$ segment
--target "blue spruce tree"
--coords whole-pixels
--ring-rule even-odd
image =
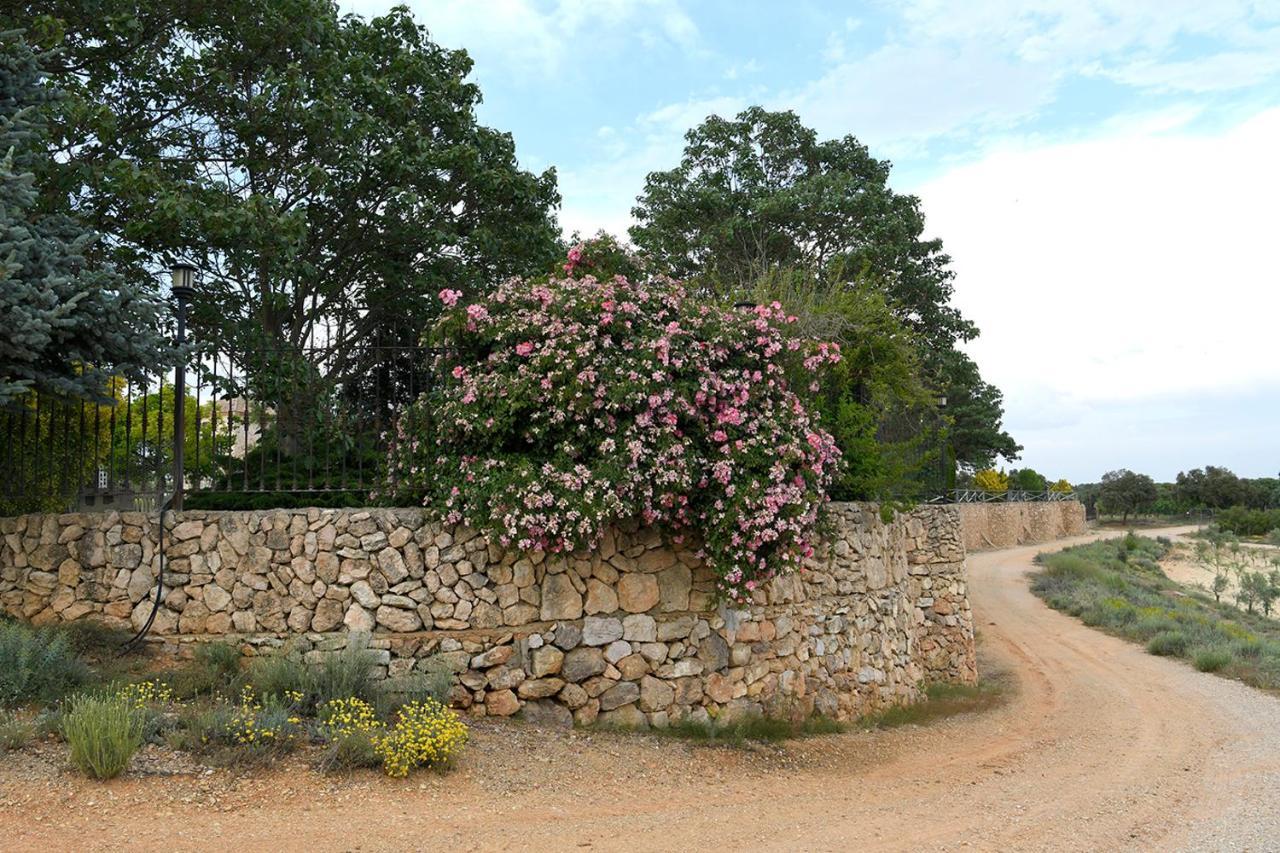
[[[34,178],[35,167],[50,156],[44,136],[44,116],[55,104],[58,95],[46,80],[39,60],[18,30],[0,32],[0,406],[12,405],[34,390],[66,397],[105,399],[109,375],[135,375],[171,362],[172,354],[161,329],[161,304],[143,284],[126,281],[111,268],[92,259],[97,235],[77,222],[57,200],[42,206]],[[56,212],[41,212],[43,206]]]

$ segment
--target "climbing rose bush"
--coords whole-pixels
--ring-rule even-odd
[[[595,545],[610,523],[633,517],[665,528],[676,541],[693,532],[725,595],[741,600],[762,581],[793,568],[812,551],[810,541],[840,453],[788,382],[789,374],[814,384],[823,366],[839,361],[839,347],[794,337],[780,305],[726,311],[693,301],[680,283],[660,276],[636,283],[620,276],[602,281],[589,276],[538,281],[509,280],[487,295],[469,300],[455,289],[440,292],[443,313],[433,336],[442,349],[436,365],[438,381],[401,417],[390,455],[390,486],[394,493],[419,495],[441,520],[481,529],[505,546],[559,552]]]

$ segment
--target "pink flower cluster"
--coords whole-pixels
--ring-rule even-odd
[[[673,537],[695,533],[725,595],[739,601],[767,579],[797,567],[812,550],[809,543],[841,454],[787,380],[799,372],[807,384],[840,358],[838,347],[799,339],[777,303],[746,312],[722,310],[691,298],[679,283],[664,277],[598,280],[590,276],[537,282],[511,280],[465,307],[454,297],[437,330],[447,346],[436,367],[440,381],[405,414],[389,461],[393,491],[420,493],[441,519],[482,529],[503,545],[560,552],[593,545],[610,524],[633,517],[666,528]]]

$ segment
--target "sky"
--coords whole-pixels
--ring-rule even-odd
[[[479,119],[513,134],[523,168],[557,170],[565,231],[624,233],[646,174],[678,164],[685,132],[711,114],[729,116],[752,104],[794,111],[825,138],[852,134],[893,165],[892,187],[921,197],[929,236],[941,237],[955,270],[955,303],[983,332],[967,349],[1006,398],[1006,427],[1025,448],[1019,463],[1074,482],[1095,481],[1106,471],[1126,466],[1166,481],[1189,468],[1224,464],[1243,476],[1275,476],[1280,469],[1280,25],[1280,0],[906,0],[872,3],[738,0],[410,0],[408,5],[440,44],[469,51],[484,98]],[[342,10],[371,16],[393,5],[379,0],[340,0]]]

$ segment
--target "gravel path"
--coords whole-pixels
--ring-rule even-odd
[[[152,775],[95,785],[60,769],[61,753],[53,747],[0,759],[0,848],[7,850],[196,850],[233,846],[245,851],[574,849],[960,850],[1276,850],[1280,841],[1280,700],[1146,652],[1048,609],[1028,591],[1025,577],[1038,546],[970,555],[972,596],[986,657],[1016,675],[1018,692],[1000,709],[926,726],[816,738],[753,751],[701,747],[645,736],[574,732],[546,733],[516,724],[477,725],[468,755],[451,775],[421,774],[399,783],[370,773],[338,778],[320,776],[298,758],[268,772]]]

